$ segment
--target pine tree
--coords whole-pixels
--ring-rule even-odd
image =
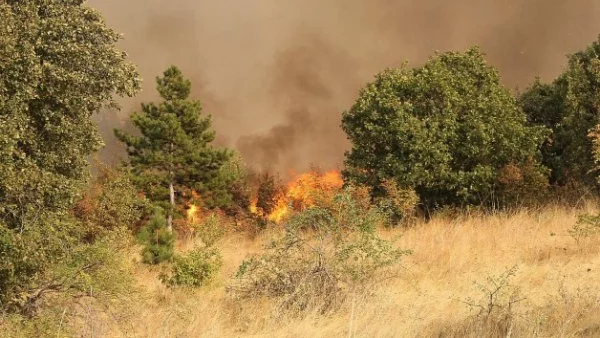
[[[227,191],[227,182],[223,181],[220,174],[220,168],[233,156],[228,149],[214,149],[211,144],[215,137],[215,132],[211,130],[211,116],[202,116],[202,107],[200,101],[190,99],[191,82],[185,78],[180,70],[173,66],[164,72],[163,76],[157,78],[157,90],[164,101],[159,104],[142,104],[142,113],[133,113],[131,120],[142,136],[135,136],[119,130],[115,131],[117,138],[126,144],[129,157],[129,164],[133,170],[136,182],[150,200],[163,207],[167,212],[168,226],[171,231],[173,218],[177,213],[176,205],[192,198],[192,191],[197,193],[206,207],[218,207],[229,203],[231,198]]]

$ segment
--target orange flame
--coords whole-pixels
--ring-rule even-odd
[[[271,213],[265,216],[270,221],[279,224],[286,218],[292,210],[299,211],[303,210],[318,203],[315,199],[319,199],[330,200],[333,196],[343,185],[343,180],[339,171],[331,171],[324,173],[320,173],[316,171],[311,171],[297,176],[286,186],[285,193],[276,198],[276,205]],[[259,214],[256,198],[251,201],[250,208],[250,212],[254,214]]]
[[[287,194],[288,199],[292,201],[296,209],[301,210],[316,204],[315,198],[320,196],[326,199],[333,198],[332,194],[343,186],[343,179],[338,171],[330,171],[323,174],[314,171],[302,174],[288,185]]]
[[[200,207],[192,203],[202,200],[200,196],[197,192],[193,191],[191,193],[192,198],[188,201],[188,207],[186,212],[187,216],[187,219],[189,223],[194,223],[198,221],[199,217]]]
[[[276,204],[272,211],[267,217],[268,220],[278,224],[282,222],[282,221],[288,213],[289,212],[287,202],[286,196],[285,195],[281,195],[277,197],[277,199]]]
[[[198,216],[198,212],[199,208],[196,206],[190,203],[189,208],[187,211],[187,218],[188,222],[193,223],[195,223],[197,220]]]
[[[257,205],[258,201],[257,198],[253,198],[250,202],[250,204],[249,209],[252,214],[258,214],[258,209]]]

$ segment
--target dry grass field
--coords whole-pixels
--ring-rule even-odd
[[[541,210],[492,215],[437,216],[427,222],[422,221],[407,229],[395,229],[384,232],[385,237],[399,237],[398,244],[401,248],[413,250],[413,254],[405,257],[390,277],[375,282],[365,291],[358,292],[349,297],[342,310],[330,315],[306,313],[301,316],[277,315],[270,300],[236,302],[227,296],[226,285],[242,260],[249,255],[260,251],[263,243],[275,234],[265,233],[254,239],[232,234],[220,243],[225,263],[218,281],[197,291],[166,289],[157,278],[158,271],[149,271],[147,266],[133,263],[139,291],[126,296],[123,304],[108,312],[92,308],[82,310],[80,335],[86,337],[589,337],[600,336],[600,237],[589,237],[577,242],[567,233],[582,212],[594,212],[592,206],[583,209],[548,207]]]

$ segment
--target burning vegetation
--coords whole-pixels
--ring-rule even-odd
[[[252,198],[250,206],[250,212],[271,222],[278,224],[284,220],[294,211],[302,211],[309,207],[321,202],[326,203],[331,200],[336,193],[340,191],[344,183],[339,171],[335,170],[322,172],[316,168],[308,172],[297,175],[285,186],[279,184],[277,179],[270,175],[263,175],[260,179],[256,195]]]
[[[483,295],[461,301],[476,312],[464,326],[460,321],[424,336],[440,336],[453,331],[457,337],[553,336],[547,332],[570,336],[597,335],[600,299],[597,288],[582,289],[578,283],[586,276],[595,287],[600,233],[600,216],[595,208],[577,218],[582,209],[573,209],[549,237],[547,224],[556,219],[555,204],[580,203],[584,195],[597,199],[600,191],[598,124],[600,113],[600,38],[583,50],[570,56],[563,74],[550,84],[537,80],[524,93],[512,93],[480,48],[437,53],[417,68],[406,63],[379,73],[359,91],[355,104],[345,111],[332,102],[339,92],[354,96],[357,88],[329,85],[323,70],[334,67],[346,74],[366,72],[334,58],[313,58],[312,49],[327,50],[326,43],[288,53],[277,62],[276,92],[268,105],[289,113],[290,124],[275,126],[267,135],[237,143],[239,152],[248,144],[268,168],[294,168],[293,162],[315,156],[328,159],[319,163],[332,169],[330,150],[345,159],[341,172],[315,169],[296,175],[286,183],[270,173],[255,176],[245,164],[266,170],[232,148],[220,147],[212,120],[192,91],[192,82],[174,65],[155,79],[160,102],[145,103],[130,118],[130,127],[114,132],[125,147],[128,158],[113,170],[101,170],[93,181],[88,174],[88,159],[103,145],[91,117],[104,108],[116,106],[113,97],[132,96],[141,88],[136,68],[118,47],[120,34],[110,29],[100,14],[81,1],[34,0],[30,1],[0,1],[0,55],[0,337],[112,335],[130,331],[130,324],[100,334],[85,318],[132,321],[137,317],[114,312],[116,306],[127,310],[132,300],[150,299],[150,322],[162,323],[159,331],[179,336],[199,336],[186,328],[182,333],[171,331],[172,315],[204,311],[182,311],[193,289],[218,281],[210,288],[220,295],[212,299],[202,292],[202,301],[228,318],[211,322],[183,316],[185,324],[236,326],[234,335],[260,333],[250,327],[289,318],[310,318],[312,326],[322,320],[317,315],[349,310],[349,336],[354,336],[355,304],[360,311],[368,297],[379,303],[373,312],[386,323],[407,319],[403,304],[413,307],[423,294],[429,302],[411,317],[421,319],[423,313],[442,319],[444,314],[433,312],[450,291],[461,290],[474,271],[499,270],[500,264],[537,267],[543,276],[522,278],[538,289],[540,280],[557,280],[560,300],[538,309],[540,290],[530,290],[531,308],[518,313],[516,305],[527,301],[509,281],[517,272],[516,266],[478,286]],[[123,297],[145,291],[147,282],[137,283],[140,271],[170,288],[185,288],[169,294],[164,288],[147,287],[156,297]],[[349,151],[343,153],[338,142],[326,142],[317,135],[333,136],[326,125],[333,125],[347,137]],[[187,297],[161,321],[154,310],[179,294]],[[376,286],[405,278],[390,294],[408,294],[399,301],[379,292]],[[280,162],[276,155],[301,146],[304,155]],[[525,226],[532,210],[542,210],[549,205],[547,218],[540,213],[531,227]],[[481,226],[485,213],[500,214],[490,226]],[[573,308],[568,289],[576,299],[593,300]],[[254,244],[269,243],[261,249],[243,243],[244,232]],[[356,327],[358,335],[388,335]],[[441,217],[448,218],[437,231],[435,221]],[[250,321],[245,316],[245,306],[262,306],[249,311]],[[359,55],[343,50],[344,57],[360,59]],[[522,257],[512,256],[516,248],[524,248]],[[328,110],[337,112],[333,121],[325,115]],[[581,326],[564,330],[579,318]],[[157,266],[148,270],[139,268],[142,263]],[[252,110],[251,104],[239,96],[238,100]],[[560,331],[547,323],[560,322]],[[456,314],[456,302],[447,307]],[[589,319],[581,309],[591,309]],[[548,275],[550,265],[557,276]],[[555,315],[563,307],[565,315]]]

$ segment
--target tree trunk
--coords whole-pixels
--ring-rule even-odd
[[[169,191],[170,199],[171,209],[168,215],[167,224],[169,233],[170,232],[172,232],[173,210],[174,212],[175,206],[175,195],[173,183],[169,183]]]

